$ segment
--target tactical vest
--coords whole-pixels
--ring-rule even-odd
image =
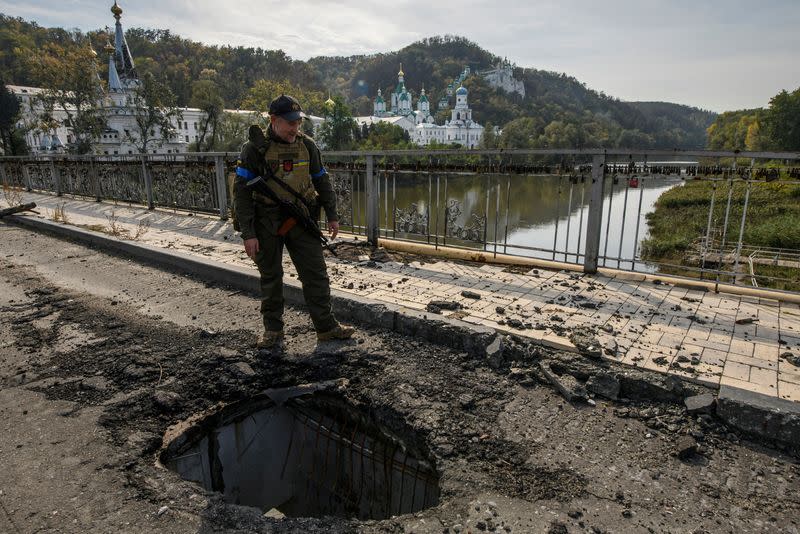
[[[294,190],[310,204],[315,203],[318,195],[313,186],[310,173],[310,155],[302,137],[298,136],[294,143],[288,144],[276,142],[270,142],[264,156],[267,166],[277,178],[281,180]],[[305,211],[306,207],[292,194],[273,180],[266,180],[267,185],[274,191],[279,198],[293,202],[302,207]],[[253,198],[259,202],[268,205],[275,205],[274,200],[253,191]]]

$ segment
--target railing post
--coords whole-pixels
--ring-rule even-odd
[[[592,165],[592,185],[589,206],[589,212],[587,220],[587,231],[585,249],[584,272],[590,274],[597,273],[602,221],[605,167],[605,155],[594,155]]]
[[[227,220],[228,216],[228,210],[227,187],[225,173],[225,165],[224,156],[215,156],[216,179],[219,208],[220,218],[223,220]]]
[[[374,171],[374,155],[366,155],[366,234],[368,242],[375,246],[378,244],[379,232],[379,205],[377,176]]]
[[[92,154],[90,157],[90,174],[92,182],[92,186],[95,196],[96,202],[101,202],[101,191],[100,184],[97,171],[96,161],[96,157]]]
[[[23,179],[27,192],[32,192],[32,182],[31,182],[29,169],[26,163],[23,160],[21,164],[22,170]]]
[[[55,192],[56,196],[62,196],[62,192],[60,172],[55,164],[55,156],[53,156],[50,161],[51,172],[53,177],[54,183]]]
[[[147,200],[148,209],[153,211],[154,207],[152,184],[152,178],[147,167],[146,162],[147,155],[141,155],[142,167],[142,171],[145,184],[145,188]]]

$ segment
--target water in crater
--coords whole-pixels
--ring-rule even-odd
[[[364,519],[383,519],[436,506],[439,501],[439,477],[432,457],[420,440],[401,436],[382,425],[369,413],[330,393],[315,393],[285,398],[264,396],[229,406],[200,420],[169,443],[161,454],[162,463],[186,479],[223,494],[227,502],[255,507],[268,511],[274,508],[290,517],[311,517],[334,516]]]

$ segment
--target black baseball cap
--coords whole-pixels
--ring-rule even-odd
[[[277,116],[289,121],[295,121],[305,117],[305,116],[299,103],[296,99],[288,95],[282,95],[270,102],[269,111],[269,115]]]

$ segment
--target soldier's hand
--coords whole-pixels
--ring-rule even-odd
[[[335,239],[338,234],[339,230],[339,225],[338,221],[328,221],[327,226],[329,234],[331,235],[331,239]]]
[[[256,255],[259,251],[259,244],[257,238],[252,238],[244,240],[244,245],[247,256],[254,260]]]

